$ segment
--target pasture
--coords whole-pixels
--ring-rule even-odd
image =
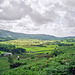
[[[3,44],[10,45],[8,44],[15,45],[16,48],[22,48],[26,49],[26,52],[24,53],[19,54],[15,54],[12,56],[13,60],[13,64],[11,65],[15,66],[13,65],[18,65],[16,66],[18,67],[12,67],[12,70],[10,67],[10,62],[8,62],[8,58],[9,60],[8,56],[6,57],[0,57],[0,74],[3,75],[51,75],[49,74],[54,75],[74,75],[75,73],[75,42],[68,42],[65,40],[63,40],[63,42],[60,40],[42,40],[30,39],[24,40],[26,39],[20,39],[16,40],[12,40],[3,42],[0,42],[0,44]],[[17,60],[17,56],[20,56],[20,60]],[[59,43],[60,41],[60,44],[63,43],[65,44],[59,46]],[[16,64],[21,64],[19,65]],[[72,44],[74,45],[71,45]]]

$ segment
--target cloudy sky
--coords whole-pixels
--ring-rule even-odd
[[[0,29],[10,30],[10,31],[23,33],[28,34],[47,34],[61,37],[68,36],[75,36],[75,0],[0,0]]]

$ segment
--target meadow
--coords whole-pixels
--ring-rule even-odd
[[[22,48],[26,50],[26,52],[17,54],[13,54],[13,56],[5,56],[7,57],[1,56],[0,59],[0,75],[75,75],[75,42],[67,39],[65,40],[45,40],[29,39],[19,39],[15,40],[11,40],[2,42],[0,42],[0,44],[10,45],[8,44],[15,45],[16,48]],[[13,63],[12,64],[8,61],[9,57],[13,57],[12,58]],[[17,56],[19,55],[20,56],[20,60],[17,60]],[[5,51],[0,51],[2,53]],[[74,37],[73,40],[75,40]],[[13,66],[10,66],[11,65]]]

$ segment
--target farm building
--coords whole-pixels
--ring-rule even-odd
[[[28,53],[36,53],[32,51],[31,51]]]
[[[10,53],[5,53],[1,54],[1,56],[12,56],[14,54]]]

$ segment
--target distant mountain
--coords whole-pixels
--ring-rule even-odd
[[[62,39],[71,38],[75,38],[74,36],[72,37],[63,37],[59,38],[61,37],[56,37],[51,35],[39,34],[29,34],[17,33],[5,30],[0,30],[0,38],[15,39],[20,39],[18,38],[25,39],[33,39],[46,40],[53,40]]]
[[[39,34],[29,34],[17,33],[5,30],[0,30],[0,37],[3,38],[1,37],[5,38],[10,37],[8,38],[16,39],[20,38],[25,39],[34,39],[47,40],[54,40],[59,38],[56,37],[51,35]]]

